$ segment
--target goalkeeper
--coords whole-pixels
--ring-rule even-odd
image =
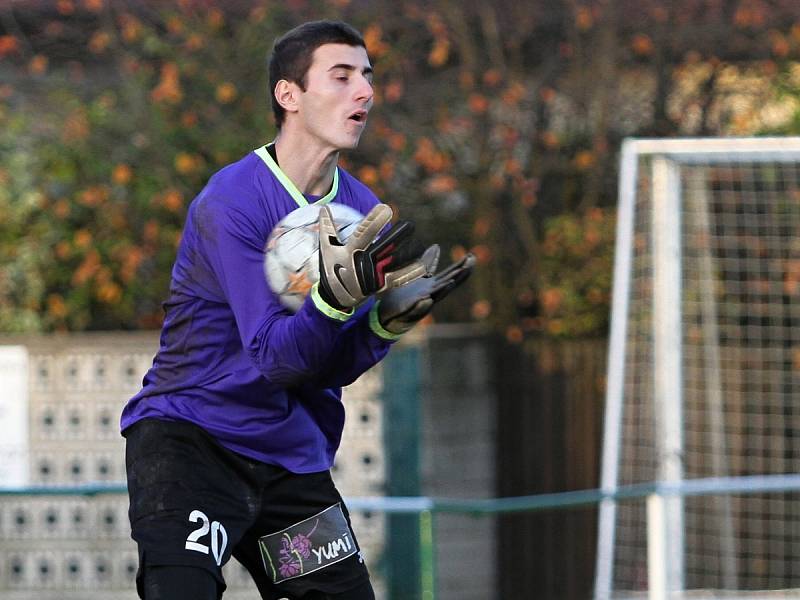
[[[225,589],[221,568],[233,556],[248,569],[263,599],[370,600],[375,596],[344,504],[329,475],[345,421],[341,390],[384,357],[395,340],[423,317],[469,274],[473,261],[471,255],[437,274],[438,246],[421,253],[412,250],[410,222],[389,225],[393,213],[369,189],[337,165],[339,151],[356,148],[373,103],[372,70],[361,35],[345,23],[324,21],[303,24],[275,42],[269,63],[271,101],[278,128],[276,140],[217,172],[190,206],[173,270],[159,350],[138,394],[126,404],[120,421],[125,439],[131,527],[139,551],[138,594],[144,600],[218,600]],[[263,275],[264,244],[274,225],[292,210],[309,203],[320,204],[320,279],[296,314],[290,314],[270,291]],[[368,215],[345,244],[338,239],[326,203],[339,202]]]

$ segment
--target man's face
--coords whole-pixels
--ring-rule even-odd
[[[298,115],[305,130],[324,144],[334,150],[355,148],[366,125],[367,115],[373,104],[372,69],[364,47],[341,44],[325,44],[315,50],[311,65],[306,76],[306,92],[301,92]]]

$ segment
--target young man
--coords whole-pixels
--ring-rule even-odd
[[[384,357],[392,343],[470,273],[473,260],[470,256],[434,276],[438,247],[432,247],[420,257],[407,256],[409,223],[397,224],[382,235],[392,214],[366,187],[336,165],[340,150],[356,148],[373,102],[372,70],[362,37],[351,26],[337,22],[311,22],[292,30],[275,43],[269,65],[272,104],[279,131],[274,144],[259,149],[215,174],[191,205],[175,263],[159,350],[139,392],[124,408],[120,426],[127,441],[127,467],[132,535],[139,547],[138,593],[145,600],[218,600],[225,588],[220,569],[233,555],[249,570],[263,598],[367,600],[375,598],[345,507],[329,473],[345,422],[340,390]],[[275,223],[302,204],[343,203],[368,216],[347,244],[339,242],[326,207],[320,210],[320,280],[296,314],[289,313],[269,290],[263,274],[264,244]]]

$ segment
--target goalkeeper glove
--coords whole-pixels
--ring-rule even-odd
[[[452,264],[445,270],[437,274],[420,278],[395,289],[390,290],[382,296],[378,308],[378,319],[382,327],[388,331],[395,334],[405,333],[430,312],[433,306],[468,278],[475,264],[475,257],[471,254],[467,254],[460,260]]]
[[[387,205],[379,204],[372,209],[345,242],[340,241],[329,207],[323,206],[320,211],[319,218],[320,261],[318,290],[321,298],[329,305],[339,310],[347,311],[358,305],[373,294],[406,284],[429,273],[421,258],[409,256],[408,243],[414,228],[410,221],[401,221],[392,226],[384,235],[378,237],[382,229],[392,219],[392,209]]]

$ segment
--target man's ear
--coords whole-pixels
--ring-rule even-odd
[[[297,112],[298,108],[298,104],[299,86],[296,84],[282,78],[276,85],[274,91],[275,98],[280,106],[287,112]]]

